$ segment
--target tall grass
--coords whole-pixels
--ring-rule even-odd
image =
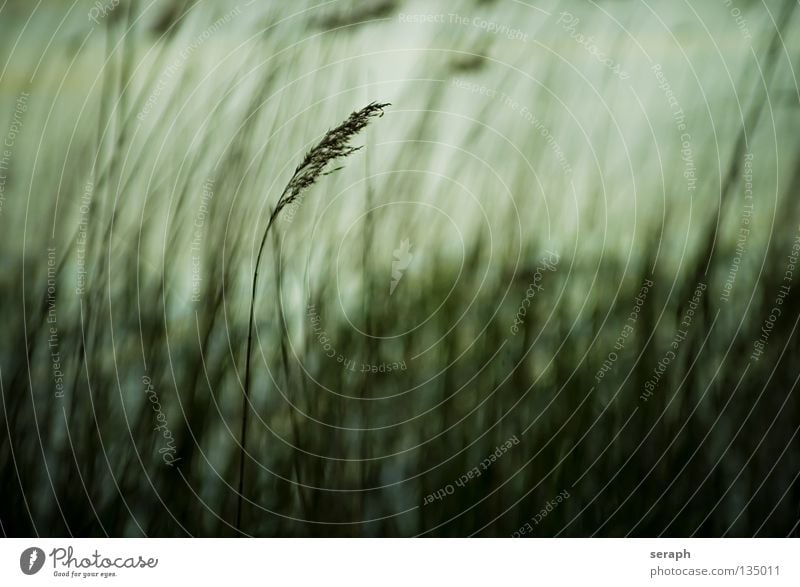
[[[383,115],[383,110],[390,104],[373,102],[360,110],[354,112],[340,125],[326,133],[320,142],[310,149],[297,168],[278,199],[271,213],[260,242],[255,264],[249,314],[244,388],[240,440],[241,447],[240,456],[239,481],[236,524],[237,529],[241,529],[241,517],[245,466],[247,415],[250,392],[251,354],[256,296],[258,289],[258,275],[261,259],[268,236],[275,220],[284,208],[291,205],[322,176],[335,172],[341,168],[325,170],[329,165],[358,151],[361,147],[350,146],[351,139],[367,126],[371,118]]]
[[[785,274],[797,230],[797,115],[795,1],[768,7],[740,3],[753,36],[751,52],[725,6],[660,2],[629,6],[554,3],[466,2],[458,8],[468,24],[410,23],[400,15],[452,12],[452,4],[401,2],[314,7],[309,3],[218,4],[130,2],[89,32],[85,12],[10,1],[0,14],[1,136],[7,132],[21,91],[31,94],[12,153],[0,219],[0,306],[5,331],[0,340],[0,527],[5,535],[148,536],[507,536],[530,523],[533,535],[785,535],[797,532],[800,497],[796,377],[798,282]],[[698,189],[688,192],[682,137],[652,66],[659,64],[686,116]],[[581,20],[576,29],[614,57],[632,77],[621,81],[556,22],[565,9]],[[759,361],[749,359],[782,285],[791,286]],[[680,329],[687,332],[650,397],[640,399]],[[737,249],[748,182],[756,195],[744,254]],[[471,24],[473,16],[527,32],[528,41],[500,36]],[[365,127],[385,104],[346,114],[375,95],[395,104],[382,123]],[[729,301],[720,299],[735,258],[739,268]],[[533,518],[563,491],[570,496],[533,524]],[[550,250],[559,256],[555,270],[541,270]],[[349,165],[320,182],[337,158]],[[359,132],[366,138],[363,153],[348,143]],[[343,118],[345,123],[320,139],[320,130]],[[691,301],[699,282],[707,286],[698,304]],[[63,391],[56,394],[54,350]],[[427,499],[452,484],[454,493]],[[753,154],[752,182],[744,162]],[[691,328],[680,326],[692,308]]]

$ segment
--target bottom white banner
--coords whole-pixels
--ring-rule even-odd
[[[578,585],[582,583],[606,585],[800,585],[797,559],[800,554],[800,543],[793,539],[333,539],[0,539],[0,585],[165,585],[195,579],[206,585],[239,580],[254,580],[266,585],[387,586],[432,585],[485,586],[492,585]]]

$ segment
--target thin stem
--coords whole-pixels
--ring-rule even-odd
[[[241,519],[243,503],[244,476],[245,468],[246,439],[247,419],[250,387],[251,355],[254,321],[254,310],[259,268],[265,245],[270,229],[281,208],[276,208],[272,213],[262,237],[256,260],[253,279],[250,306],[246,358],[245,377],[240,434],[240,450],[239,477],[236,520],[236,529],[241,531]]]
[[[251,296],[246,356],[245,377],[240,439],[239,483],[237,500],[236,529],[241,532],[243,502],[248,404],[250,395],[251,354],[254,322],[254,311],[259,267],[267,238],[274,221],[284,207],[292,203],[322,176],[335,172],[339,167],[326,171],[326,167],[335,160],[347,157],[362,147],[350,147],[349,141],[367,125],[372,117],[383,115],[383,109],[390,105],[372,102],[359,111],[354,112],[339,126],[327,132],[321,141],[307,153],[284,189],[271,214],[266,228],[263,234],[256,259]]]

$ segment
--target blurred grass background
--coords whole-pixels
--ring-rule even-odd
[[[6,1],[0,12],[0,133],[12,133],[0,218],[2,300],[0,521],[5,535],[507,536],[517,531],[565,488],[570,494],[529,535],[796,535],[800,510],[797,378],[797,277],[784,274],[798,229],[798,169],[797,1],[692,3],[463,1],[281,2],[123,1],[118,5]],[[256,250],[274,201],[308,148],[351,112],[374,99],[393,104],[359,139],[364,146],[278,222],[260,273],[242,527],[236,528],[239,439],[249,297]],[[668,349],[700,281],[708,287],[676,356],[647,402],[639,396]],[[645,279],[653,282],[633,331],[602,381],[595,378],[626,324]],[[429,505],[425,498],[463,477],[515,434],[521,441],[478,476]],[[557,269],[545,272],[516,335],[509,329],[547,250],[559,253]],[[781,285],[791,286],[759,361],[749,358]],[[752,154],[753,211],[745,248],[736,254],[746,199],[746,155]],[[405,239],[412,255],[391,295],[392,262]],[[174,466],[164,464],[163,422],[174,439]],[[622,80],[592,52],[610,55],[631,77]],[[158,421],[142,378],[150,379],[165,419]],[[685,130],[678,129],[664,79],[685,116]],[[739,268],[729,301],[720,298],[736,257]],[[362,373],[363,365],[399,365],[390,372]]]

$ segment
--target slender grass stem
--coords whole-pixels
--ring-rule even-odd
[[[294,202],[305,190],[309,188],[322,176],[335,172],[338,168],[326,171],[327,166],[334,161],[348,156],[362,147],[350,147],[350,140],[364,128],[373,117],[383,116],[383,109],[390,104],[373,102],[360,110],[352,113],[342,124],[326,133],[322,140],[307,153],[282,192],[271,214],[261,239],[255,263],[251,293],[245,367],[245,378],[239,444],[239,476],[236,517],[236,529],[241,532],[244,492],[248,405],[250,401],[251,381],[251,356],[259,269],[268,236],[275,220],[286,206]]]

